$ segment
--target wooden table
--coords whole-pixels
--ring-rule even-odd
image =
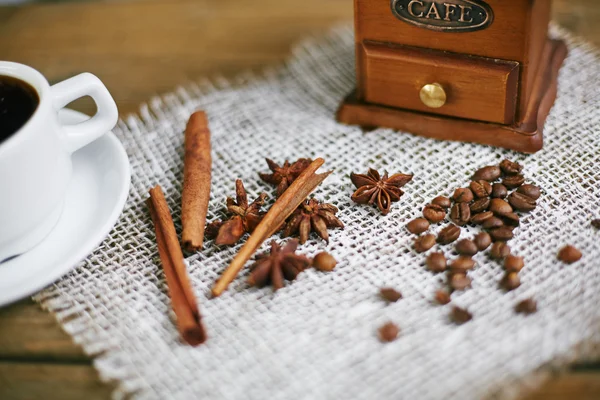
[[[165,0],[160,1],[74,2],[0,8],[0,58],[32,65],[54,82],[83,71],[95,72],[106,84],[116,100],[122,115],[136,111],[138,105],[154,95],[172,90],[176,85],[205,76],[230,76],[248,69],[258,70],[281,61],[289,54],[290,46],[304,35],[323,33],[331,24],[352,20],[352,0]],[[108,399],[112,387],[99,381],[89,358],[62,331],[51,316],[30,300],[25,300],[0,310],[0,399]],[[588,365],[576,367],[565,373],[549,372],[557,375],[540,389],[525,396],[528,400],[575,399],[600,399],[600,368]],[[600,0],[554,0],[554,17],[560,24],[600,45]],[[72,106],[87,113],[94,111],[90,101],[79,101]]]

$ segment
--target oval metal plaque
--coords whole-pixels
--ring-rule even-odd
[[[432,30],[450,32],[470,32],[484,29],[488,27],[492,24],[494,16],[492,8],[487,4],[480,0],[391,0],[391,5],[392,11],[396,17],[405,22],[424,28]]]

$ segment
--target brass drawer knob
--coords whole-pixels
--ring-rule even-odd
[[[420,92],[420,98],[423,103],[428,107],[433,108],[439,108],[446,104],[447,96],[445,91],[443,87],[438,83],[432,83],[424,86],[423,87]]]

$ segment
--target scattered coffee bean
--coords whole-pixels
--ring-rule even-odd
[[[450,294],[445,290],[440,289],[435,292],[435,301],[441,305],[445,305],[450,303],[451,299]]]
[[[472,270],[475,266],[475,260],[468,256],[460,256],[450,262],[449,265],[451,272],[456,273],[465,273],[470,270]]]
[[[491,236],[487,233],[485,232],[481,232],[476,235],[475,236],[473,240],[479,251],[483,251],[485,250],[491,245],[492,241]]]
[[[431,204],[434,204],[444,208],[445,209],[447,209],[451,207],[451,202],[449,198],[444,196],[438,196],[431,201]]]
[[[502,199],[497,198],[493,198],[490,202],[489,210],[493,212],[494,214],[499,215],[507,214],[508,213],[513,212],[513,209],[509,203]]]
[[[438,243],[443,244],[449,244],[457,240],[460,235],[461,229],[455,225],[449,224],[439,232],[437,239]]]
[[[488,212],[484,212],[478,213],[476,214],[472,217],[470,222],[474,224],[480,225],[484,223],[489,219],[494,217],[494,214],[490,211],[486,211]]]
[[[506,226],[501,226],[503,227],[496,228],[489,231],[490,236],[491,236],[494,241],[506,241],[511,240],[514,236],[514,235],[512,227]]]
[[[499,165],[503,173],[507,175],[514,175],[518,174],[522,171],[523,167],[519,164],[515,162],[505,159]]]
[[[427,234],[417,238],[414,243],[414,248],[418,253],[422,253],[430,249],[435,245],[436,239],[435,235],[431,234]]]
[[[513,213],[507,213],[500,216],[500,217],[503,221],[505,225],[512,226],[514,227],[519,226],[520,222],[520,218],[516,213],[512,212]]]
[[[596,220],[592,220],[591,224],[593,228],[600,229],[600,219],[594,219]]]
[[[533,199],[533,200],[537,200],[541,196],[541,192],[540,188],[534,185],[530,184],[525,184],[523,185],[517,189],[517,192],[527,196]]]
[[[520,272],[524,266],[524,261],[523,257],[516,256],[512,255],[509,255],[505,258],[504,263],[504,268],[509,272]]]
[[[493,244],[490,252],[490,256],[494,259],[501,260],[510,255],[511,251],[510,247],[504,242],[499,241],[494,243]]]
[[[328,272],[333,271],[337,263],[336,259],[330,254],[326,252],[321,252],[314,257],[313,261],[313,265],[317,270]]]
[[[458,188],[460,189],[456,189],[451,199],[457,203],[468,203],[474,200],[474,195],[472,191],[468,188]]]
[[[500,218],[496,217],[491,217],[486,220],[481,226],[485,229],[493,229],[498,228],[504,226],[504,223]]]
[[[505,177],[502,181],[502,184],[508,188],[509,189],[513,189],[518,187],[522,185],[525,181],[525,179],[523,175],[518,174],[516,175],[509,176]]]
[[[507,272],[502,279],[500,283],[501,287],[508,291],[512,291],[520,286],[520,279],[518,273],[514,272]]]
[[[537,302],[530,298],[520,301],[515,307],[515,312],[528,315],[531,314],[535,313],[537,310]]]
[[[475,197],[480,198],[488,197],[491,195],[492,191],[492,185],[488,182],[484,180],[481,180],[477,181],[472,181],[469,186],[471,190]]]
[[[468,223],[471,217],[471,213],[469,205],[466,203],[455,203],[451,210],[450,215],[451,220],[455,223],[460,226],[464,226]]]
[[[410,233],[418,235],[428,230],[430,226],[430,224],[428,220],[424,218],[416,218],[407,224],[407,228]]]
[[[509,203],[514,209],[518,211],[527,212],[531,211],[535,209],[537,205],[536,200],[533,199],[525,195],[518,192],[513,192],[508,198]]]
[[[477,246],[474,242],[474,241],[468,239],[464,239],[457,242],[455,248],[456,252],[461,255],[465,255],[472,256],[476,254],[479,250]]]
[[[567,245],[559,251],[558,256],[559,260],[568,264],[571,264],[581,259],[582,255],[582,254],[578,249],[573,246],[569,245]]]
[[[386,301],[392,303],[396,302],[401,299],[403,297],[401,293],[396,290],[392,288],[383,288],[381,289],[380,290],[380,296]]]
[[[494,181],[501,176],[501,169],[497,166],[487,166],[480,169],[473,175],[472,180],[476,181],[480,180],[484,180],[490,182]]]
[[[491,196],[492,198],[496,198],[505,199],[508,194],[508,190],[503,184],[499,183],[494,183],[492,186],[492,192]]]
[[[471,214],[474,214],[482,212],[487,210],[490,204],[490,199],[486,197],[487,198],[482,198],[478,199],[471,204],[470,207]]]
[[[455,323],[460,325],[472,320],[473,317],[471,313],[465,309],[455,306],[452,309],[450,316],[451,320]]]
[[[385,343],[392,342],[397,339],[398,335],[400,331],[397,325],[391,322],[389,322],[379,328],[378,334],[381,341]]]
[[[445,257],[443,253],[438,252],[436,253],[432,253],[427,257],[426,262],[427,267],[431,272],[437,273],[445,271],[447,267],[447,262]]]
[[[430,204],[425,206],[423,210],[423,215],[429,222],[434,223],[438,223],[444,220],[446,216],[446,212],[444,208],[438,205],[434,204]]]
[[[458,291],[462,291],[470,287],[472,282],[471,278],[464,273],[450,273],[449,285],[452,289]]]

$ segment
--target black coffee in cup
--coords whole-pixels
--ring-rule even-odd
[[[19,79],[7,76],[0,75],[0,143],[19,130],[29,119],[35,111],[39,103],[39,97],[36,90],[29,84]]]

